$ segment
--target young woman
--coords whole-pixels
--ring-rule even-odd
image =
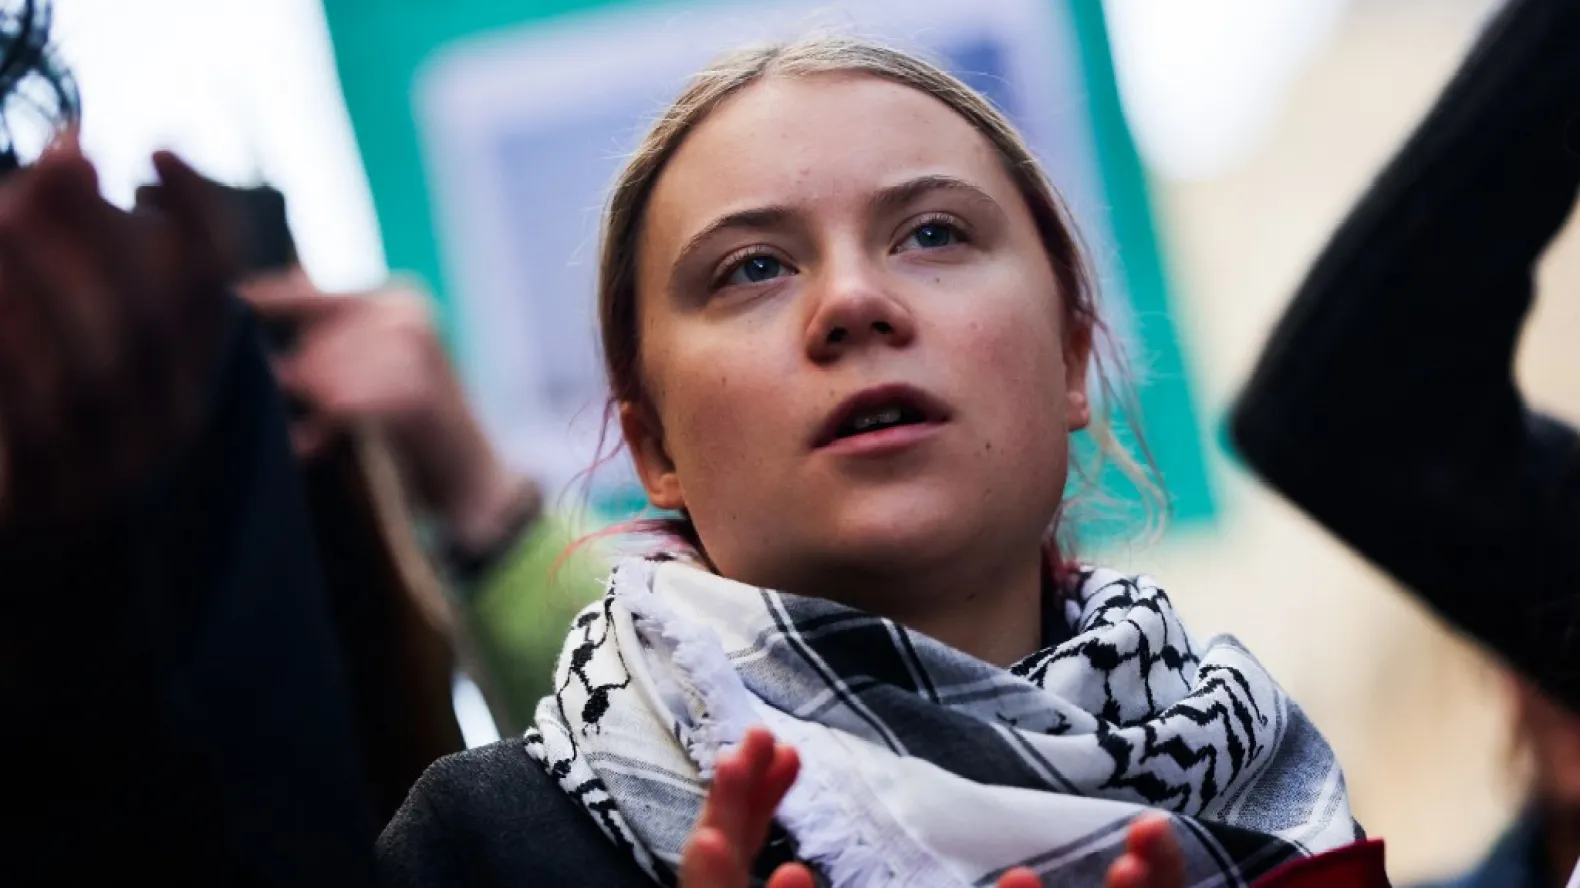
[[[640,528],[660,532],[659,556],[620,561],[603,600],[578,617],[559,661],[555,687],[525,738],[451,758],[431,769],[380,841],[386,876],[399,883],[641,884],[681,875],[692,886],[730,883],[729,862],[753,858],[755,879],[800,860],[834,886],[1097,883],[1123,853],[1127,827],[1149,808],[1168,812],[1177,860],[1182,884],[1246,884],[1287,861],[1356,840],[1341,774],[1325,741],[1256,661],[1231,638],[1194,642],[1154,581],[1079,564],[1072,556],[1066,495],[1074,433],[1085,431],[1116,456],[1097,410],[1117,397],[1093,351],[1103,331],[1089,275],[1064,210],[1019,135],[981,95],[921,59],[854,39],[821,38],[728,56],[698,75],[646,137],[616,184],[605,224],[600,287],[602,337],[618,423],[652,505],[680,517]],[[709,786],[738,798],[719,800],[694,837]],[[810,881],[799,863],[779,872],[776,886]]]

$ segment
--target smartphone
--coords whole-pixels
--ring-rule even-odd
[[[225,185],[208,180],[207,184],[212,197],[224,205],[221,209],[235,226],[236,243],[232,245],[239,253],[238,281],[254,276],[291,270],[299,264],[296,246],[288,224],[284,194],[269,185],[242,187]],[[297,339],[295,329],[288,323],[264,320],[265,348],[273,355],[290,351]],[[136,190],[137,207],[157,207],[159,185],[145,185]]]
[[[284,195],[270,185],[247,187],[219,186],[224,199],[232,203],[235,218],[239,219],[242,231],[240,277],[246,277],[290,270],[298,265],[297,249],[288,222]],[[266,347],[273,354],[289,352],[297,340],[297,331],[287,322],[264,320],[263,325]]]

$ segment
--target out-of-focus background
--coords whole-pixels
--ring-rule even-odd
[[[1383,578],[1245,475],[1222,443],[1222,418],[1275,320],[1330,231],[1425,110],[1496,5],[1490,0],[1038,0],[787,2],[598,2],[594,0],[57,0],[59,45],[81,83],[85,143],[112,198],[128,202],[154,147],[176,148],[207,173],[234,183],[268,181],[286,192],[304,265],[325,289],[375,286],[392,269],[424,277],[445,307],[448,334],[488,426],[512,460],[561,486],[589,461],[599,393],[590,310],[597,212],[602,189],[644,121],[717,46],[815,28],[854,28],[929,47],[1002,104],[1027,131],[1074,207],[1098,258],[1118,325],[1143,367],[1143,411],[1178,510],[1165,539],[1150,548],[1119,547],[1115,560],[1158,573],[1201,633],[1234,632],[1256,650],[1337,745],[1363,825],[1389,842],[1390,871],[1398,883],[1458,870],[1479,856],[1508,818],[1521,788],[1499,673]],[[1548,294],[1523,344],[1518,371],[1534,402],[1572,420],[1580,419],[1580,311]],[[1571,229],[1542,267],[1543,293],[1580,292],[1580,233]],[[616,470],[593,487],[601,506],[618,509],[631,493]]]

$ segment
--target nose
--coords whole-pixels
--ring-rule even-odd
[[[817,364],[831,363],[851,351],[873,346],[901,348],[913,341],[916,331],[914,317],[904,304],[887,292],[868,275],[848,275],[829,284],[812,317],[807,332],[807,354]]]

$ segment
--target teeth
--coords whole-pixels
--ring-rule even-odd
[[[897,407],[885,409],[876,413],[859,416],[853,421],[852,426],[855,431],[860,432],[879,426],[896,424],[900,422],[902,415],[901,409]]]

